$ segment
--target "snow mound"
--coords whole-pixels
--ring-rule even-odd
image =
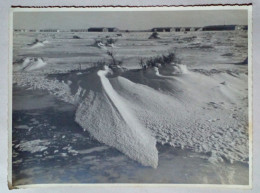
[[[31,49],[42,47],[44,46],[44,43],[38,42],[30,46]]]
[[[65,101],[74,104],[77,108],[75,120],[81,127],[99,141],[117,149],[132,159],[137,161],[145,166],[158,167],[158,152],[155,143],[168,144],[174,147],[191,149],[196,152],[202,152],[211,155],[209,161],[213,162],[220,161],[224,158],[230,162],[237,161],[248,162],[248,109],[245,90],[247,89],[247,75],[242,72],[235,75],[226,71],[218,73],[213,73],[209,76],[197,72],[189,71],[185,75],[186,67],[179,65],[178,69],[183,72],[176,75],[172,75],[172,69],[167,69],[168,74],[161,68],[142,70],[131,70],[120,73],[122,76],[108,76],[111,72],[108,67],[104,69],[94,68],[80,74],[76,72],[55,77],[55,81],[42,76],[34,76],[28,72],[21,72],[21,78],[17,74],[14,78],[14,83],[21,85],[28,85],[32,88],[38,88],[47,90],[52,94]]]
[[[45,59],[32,57],[28,57],[24,59],[22,64],[21,65],[21,66],[16,67],[15,70],[30,71],[36,70],[41,68],[47,65],[47,63],[43,60]]]
[[[102,49],[107,50],[107,49],[106,45],[101,42],[97,43],[97,46]]]
[[[130,80],[120,76],[111,80],[112,86],[124,100],[127,106],[129,106],[140,122],[148,128],[156,139],[158,143],[164,144],[166,143],[174,147],[186,148],[191,149],[197,152],[210,153],[220,161],[223,156],[231,162],[236,161],[247,162],[248,157],[247,110],[246,103],[241,95],[241,90],[245,89],[247,86],[243,76],[239,79],[228,74],[215,75],[214,77],[201,76],[195,73],[191,73],[187,76],[163,76],[158,73],[158,69],[155,69],[155,73],[159,75],[156,82],[160,79],[164,80],[164,84],[160,84],[160,87],[152,88],[148,86],[130,81]],[[223,79],[227,82],[227,85],[220,84]],[[242,105],[244,108],[237,108]],[[142,83],[146,83],[145,79]]]
[[[32,43],[27,45],[31,46],[28,48],[32,49],[39,48],[45,46],[45,44],[49,43],[49,41],[47,40],[39,41],[38,39],[34,39],[36,40]]]
[[[180,64],[178,64],[174,66],[175,71],[173,71],[173,74],[185,74],[189,73],[189,72],[186,65]]]
[[[116,148],[131,158],[141,163],[145,166],[151,166],[156,168],[158,164],[158,152],[156,148],[156,142],[155,138],[151,136],[150,132],[142,125],[131,110],[129,106],[124,103],[124,99],[119,96],[115,90],[114,90],[106,76],[109,72],[108,67],[107,69],[98,71],[97,74],[100,78],[101,84],[103,88],[100,92],[90,92],[86,99],[80,104],[76,114],[76,120],[84,129],[89,131],[96,139],[108,145]]]
[[[43,44],[46,44],[50,42],[47,40],[42,41]]]
[[[167,77],[167,76],[169,77],[173,75],[189,74],[190,72],[187,67],[186,65],[182,64],[170,64],[172,65],[162,66],[164,67],[157,66],[159,67],[154,67],[152,71],[154,71],[149,73],[153,73],[157,76],[162,77]],[[149,72],[149,69],[148,70]]]

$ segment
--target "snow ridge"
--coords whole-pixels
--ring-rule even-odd
[[[158,164],[158,152],[156,148],[156,141],[154,137],[152,137],[148,130],[140,124],[138,119],[134,115],[131,111],[129,107],[124,103],[123,98],[119,96],[113,88],[106,76],[109,72],[109,68],[107,66],[104,70],[100,70],[96,73],[99,76],[105,93],[104,92],[105,97],[101,95],[96,93],[91,92],[88,97],[79,107],[76,113],[76,120],[80,125],[91,133],[95,138],[104,143],[108,145],[116,148],[128,156],[132,159],[137,161],[141,163],[145,166],[150,166],[156,168]],[[96,111],[96,110],[101,118],[93,117],[97,115]],[[97,107],[102,104],[102,108]],[[106,104],[104,104],[104,98],[105,98]]]

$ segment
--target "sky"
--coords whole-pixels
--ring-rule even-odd
[[[180,11],[112,11],[86,12],[88,11],[80,12],[14,12],[14,29],[86,29],[90,27],[116,27],[123,30],[129,29],[130,30],[141,30],[150,29],[154,27],[200,27],[210,25],[227,25],[232,24],[243,25],[247,25],[247,10],[219,10],[189,11],[185,11]]]

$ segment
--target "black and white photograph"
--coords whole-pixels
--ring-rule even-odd
[[[250,187],[251,183],[252,141],[252,103],[251,24],[251,6],[243,6],[209,7],[194,7],[92,8],[13,8],[10,19],[11,55],[9,70],[11,78],[11,95],[9,133],[10,137],[9,176],[13,187],[46,184],[113,184],[204,185]]]

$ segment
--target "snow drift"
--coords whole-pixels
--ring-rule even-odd
[[[23,62],[21,63],[19,63],[14,66],[14,70],[17,71],[30,71],[37,70],[47,65],[47,62],[42,58],[31,57],[27,57],[21,61]]]
[[[22,85],[29,85],[33,88],[46,89],[59,98],[78,107],[76,112],[75,119],[77,123],[99,141],[116,148],[132,159],[137,161],[145,166],[158,167],[158,153],[155,143],[168,144],[174,147],[187,148],[197,152],[207,153],[211,156],[209,160],[218,161],[229,160],[230,162],[237,161],[248,162],[248,121],[246,92],[247,86],[247,76],[240,65],[241,71],[232,73],[228,70],[216,70],[209,73],[200,73],[188,70],[184,65],[176,65],[167,69],[157,68],[144,70],[130,70],[111,76],[109,68],[101,69],[95,67],[81,73],[75,72],[57,76],[53,79],[36,76],[26,77],[22,76],[13,82]]]
[[[30,46],[30,49],[34,49],[37,48],[45,46],[44,45],[44,43],[40,42],[38,42]]]
[[[165,144],[166,143],[175,147],[188,148],[198,152],[209,153],[218,160],[228,159],[232,162],[237,161],[247,162],[248,157],[247,110],[247,100],[240,94],[245,91],[247,87],[246,81],[248,77],[244,73],[238,74],[239,78],[223,72],[212,76],[207,76],[192,72],[186,74],[175,76],[164,76],[160,74],[158,69],[155,69],[153,77],[151,72],[145,72],[133,73],[127,77],[132,77],[135,83],[123,77],[114,78],[111,83],[116,91],[125,99],[125,103],[129,105],[142,124],[151,130],[159,143]],[[161,82],[162,80],[163,84],[151,84],[151,82]],[[225,85],[221,84],[225,80]]]
[[[34,39],[36,40],[32,43],[30,44],[28,44],[30,49],[40,48],[41,47],[45,46],[45,44],[50,43],[46,40],[40,41],[38,39]]]
[[[158,152],[156,148],[156,141],[149,132],[139,121],[129,107],[124,102],[124,100],[115,92],[106,76],[109,72],[108,67],[104,70],[97,71],[97,75],[100,77],[102,88],[101,92],[90,92],[86,100],[81,103],[76,113],[76,120],[83,128],[87,130],[98,140],[108,145],[116,148],[130,157],[146,166],[151,166],[156,168],[158,164]]]

